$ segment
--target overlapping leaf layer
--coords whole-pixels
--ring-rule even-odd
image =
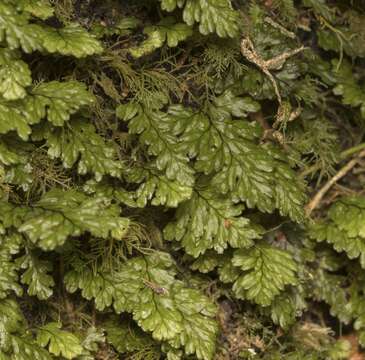
[[[365,107],[363,59],[365,55],[364,11],[360,1],[347,2],[302,0],[245,1],[215,0],[178,0],[128,1],[0,0],[0,360],[99,359],[197,359],[201,360],[242,359],[347,359],[356,352],[347,339],[339,336],[334,320],[344,323],[359,344],[365,346],[365,243],[363,182],[362,167]],[[309,205],[322,210],[308,215],[309,195],[333,175],[339,162],[360,154],[322,190],[326,201]],[[342,185],[333,186],[342,177]]]

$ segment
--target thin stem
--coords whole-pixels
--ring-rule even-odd
[[[344,160],[354,154],[364,149],[365,149],[365,143],[362,143],[352,147],[345,150],[340,153],[340,160]],[[300,177],[304,178],[305,177],[310,174],[319,170],[320,169],[320,165],[321,164],[317,163],[306,169],[300,173]]]
[[[354,146],[341,152],[341,159],[345,159],[350,156],[357,152],[361,151],[361,150],[365,149],[365,143],[361,143],[361,144]]]
[[[344,176],[357,164],[359,160],[365,156],[365,150],[361,151],[356,157],[351,160],[343,167],[324,185],[315,195],[307,205],[305,209],[306,211],[307,216],[310,216],[311,212],[318,206],[321,201],[323,197],[332,186],[339,180]]]

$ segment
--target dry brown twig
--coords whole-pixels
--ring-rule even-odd
[[[315,195],[306,206],[305,210],[308,217],[312,212],[320,203],[323,197],[333,185],[350,171],[352,170],[359,160],[365,157],[365,150],[362,150],[356,157],[351,160],[343,167],[330,179],[328,181]]]
[[[302,46],[293,50],[285,52],[268,60],[265,60],[257,53],[253,44],[249,37],[247,37],[242,39],[241,44],[241,53],[248,61],[256,65],[269,79],[273,86],[279,105],[274,126],[275,130],[283,120],[283,118],[288,118],[288,121],[292,121],[299,116],[301,109],[295,110],[286,116],[282,116],[286,109],[285,103],[283,105],[282,98],[276,81],[270,70],[280,70],[288,59],[306,49],[304,46]],[[284,144],[284,135],[272,129],[265,133],[265,138],[269,131],[273,133],[275,138],[280,144]]]
[[[282,100],[276,81],[270,71],[271,70],[280,70],[288,59],[293,56],[297,54],[306,48],[303,46],[293,50],[285,52],[269,60],[265,60],[259,55],[257,53],[252,42],[249,37],[247,37],[242,39],[241,44],[241,52],[244,57],[249,61],[254,64],[268,77],[272,84],[278,101],[281,106]]]
[[[278,23],[274,21],[274,20],[267,16],[267,17],[264,18],[264,21],[273,27],[278,30],[284,35],[292,39],[295,39],[296,37],[295,33],[292,32],[288,30]]]

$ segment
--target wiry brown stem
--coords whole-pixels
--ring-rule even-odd
[[[319,205],[323,197],[333,185],[350,171],[358,162],[361,158],[365,157],[365,150],[361,151],[356,157],[351,160],[343,167],[324,185],[315,195],[306,206],[305,210],[308,217],[309,216],[315,208]]]

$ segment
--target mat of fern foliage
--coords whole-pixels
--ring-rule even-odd
[[[51,359],[104,360],[212,359],[316,360],[365,359],[365,328],[365,1],[355,0],[0,0],[0,360],[47,360]]]

